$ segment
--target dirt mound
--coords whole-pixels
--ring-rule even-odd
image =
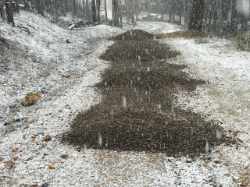
[[[206,122],[197,114],[185,112],[185,114],[179,114],[176,118],[170,117],[168,113],[165,114],[153,111],[130,109],[132,108],[116,110],[114,113],[109,109],[100,105],[90,110],[86,113],[82,113],[77,116],[74,121],[73,130],[65,137],[67,141],[74,145],[84,145],[91,148],[98,149],[108,149],[120,151],[130,151],[163,152],[170,156],[181,156],[185,155],[194,156],[209,152],[215,146],[227,141],[223,129],[218,124],[210,122]],[[185,118],[187,116],[192,119]]]
[[[130,67],[126,69],[118,68],[114,68],[106,70],[102,77],[104,79],[96,86],[100,88],[120,87],[124,87],[141,89],[146,90],[158,90],[162,88],[167,88],[172,89],[176,87],[177,85],[184,88],[188,90],[192,90],[196,89],[197,85],[206,83],[205,81],[197,80],[189,78],[183,71],[180,71],[170,67],[169,68],[166,62],[164,68],[150,67],[144,67],[138,68]]]
[[[147,40],[152,40],[154,37],[154,35],[142,30],[132,30],[128,31],[124,33],[112,38],[114,40],[124,40],[122,41],[127,40],[125,41],[132,40],[142,41]]]
[[[163,152],[170,156],[181,156],[185,155],[196,156],[211,151],[212,148],[223,143],[229,143],[233,142],[226,135],[222,127],[217,123],[213,121],[207,121],[199,114],[179,109],[174,105],[175,101],[176,87],[191,91],[195,90],[199,84],[204,84],[204,81],[191,79],[182,69],[186,67],[182,65],[177,65],[166,63],[167,59],[178,56],[179,52],[172,50],[167,46],[152,40],[138,41],[133,40],[125,41],[118,40],[100,57],[106,60],[110,60],[111,67],[104,72],[102,76],[102,81],[96,85],[97,90],[102,94],[102,101],[97,105],[86,112],[79,113],[72,123],[70,132],[66,133],[63,137],[63,141],[77,146],[86,147],[97,149],[106,149],[122,151],[130,151]]]
[[[166,45],[158,43],[157,41],[149,40],[147,41],[119,41],[114,44],[102,55],[101,56],[102,59],[109,61],[124,61],[131,60],[148,61],[152,61],[164,59],[171,58],[178,56],[180,54],[178,51],[172,50]]]

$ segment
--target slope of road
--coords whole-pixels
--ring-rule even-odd
[[[35,185],[49,184],[49,186],[166,186],[236,186],[240,170],[232,168],[242,159],[246,166],[249,146],[245,148],[241,147],[237,152],[232,148],[223,148],[209,156],[208,160],[198,159],[193,161],[188,158],[177,158],[168,157],[163,154],[135,153],[131,152],[115,152],[89,149],[81,150],[61,143],[59,138],[61,134],[69,129],[70,122],[79,111],[87,109],[99,101],[100,97],[91,86],[100,80],[100,73],[109,65],[98,58],[111,43],[107,38],[117,33],[121,34],[122,30],[102,25],[75,31],[64,30],[50,23],[42,17],[29,13],[23,12],[17,18],[17,24],[21,27],[13,28],[1,23],[0,28],[2,36],[17,44],[24,51],[28,58],[23,58],[21,63],[8,65],[7,71],[1,72],[0,123],[1,134],[0,143],[0,184],[4,186]],[[240,101],[247,113],[247,86],[246,79],[248,75],[243,76],[247,71],[241,67],[250,67],[245,63],[249,53],[237,53],[233,48],[230,52],[225,41],[211,41],[207,44],[197,44],[192,40],[177,39],[172,41],[166,40],[174,47],[179,48],[184,55],[177,61],[189,63],[190,68],[186,69],[192,75],[215,83],[198,88],[196,97],[179,93],[179,104],[192,103],[191,107],[196,110],[211,114],[223,121],[225,126],[229,126],[240,131],[249,131],[247,124],[250,120],[244,115],[232,118],[228,117],[230,109],[234,109],[232,99],[236,95],[241,94]],[[170,32],[181,29],[171,24],[156,22],[140,22],[137,28],[146,30],[154,33],[165,32]],[[20,106],[20,101],[29,91],[39,91],[43,92],[42,99],[35,105],[27,108]],[[218,102],[227,104],[220,114]],[[241,133],[242,140],[249,143],[248,135]],[[235,87],[229,87],[235,79],[240,86],[235,83]],[[229,95],[230,91],[234,91],[235,95]],[[235,164],[228,162],[234,159]],[[240,63],[234,63],[237,59]],[[214,58],[209,60],[210,55]],[[208,50],[209,57],[205,51]],[[226,57],[227,62],[223,61]]]

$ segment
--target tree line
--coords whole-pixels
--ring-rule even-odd
[[[249,30],[248,25],[249,19],[249,15],[245,15],[239,11],[238,6],[244,6],[243,1],[245,1],[250,4],[250,0],[160,0],[155,4],[156,8],[152,9],[161,14],[163,18],[166,17],[167,21],[176,23],[184,25],[191,30],[206,32],[212,32],[217,34],[221,34],[232,33],[239,31],[245,31]],[[146,0],[149,2],[152,2],[151,0]],[[153,3],[149,3],[150,6]],[[250,12],[249,8],[248,13]]]
[[[145,12],[150,13],[156,13],[162,16],[161,17],[162,21],[166,21],[184,25],[191,30],[201,32],[212,32],[218,34],[233,33],[239,31],[248,31],[248,26],[249,16],[244,15],[237,10],[237,2],[243,1],[245,0],[0,0],[0,13],[2,18],[4,10],[7,12],[6,14],[16,11],[16,8],[12,8],[14,3],[20,6],[24,9],[34,11],[42,15],[48,14],[55,19],[61,16],[65,16],[69,11],[73,15],[90,21],[94,23],[108,22],[116,26],[121,26],[124,21],[132,24],[136,24],[136,22],[139,18],[140,13]],[[10,9],[8,6],[7,3],[12,4]],[[111,18],[107,14],[111,12]]]

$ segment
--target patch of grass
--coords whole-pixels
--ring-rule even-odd
[[[204,38],[208,37],[208,34],[203,32],[199,32],[185,31],[179,31],[170,33],[165,33],[157,34],[156,37],[157,39],[172,38],[184,38],[188,39],[195,38]]]

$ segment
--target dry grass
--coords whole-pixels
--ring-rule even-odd
[[[170,33],[165,33],[157,34],[156,37],[157,39],[172,38],[184,38],[188,39],[195,38],[204,38],[208,37],[208,34],[207,33],[199,32],[183,31],[179,31]]]

